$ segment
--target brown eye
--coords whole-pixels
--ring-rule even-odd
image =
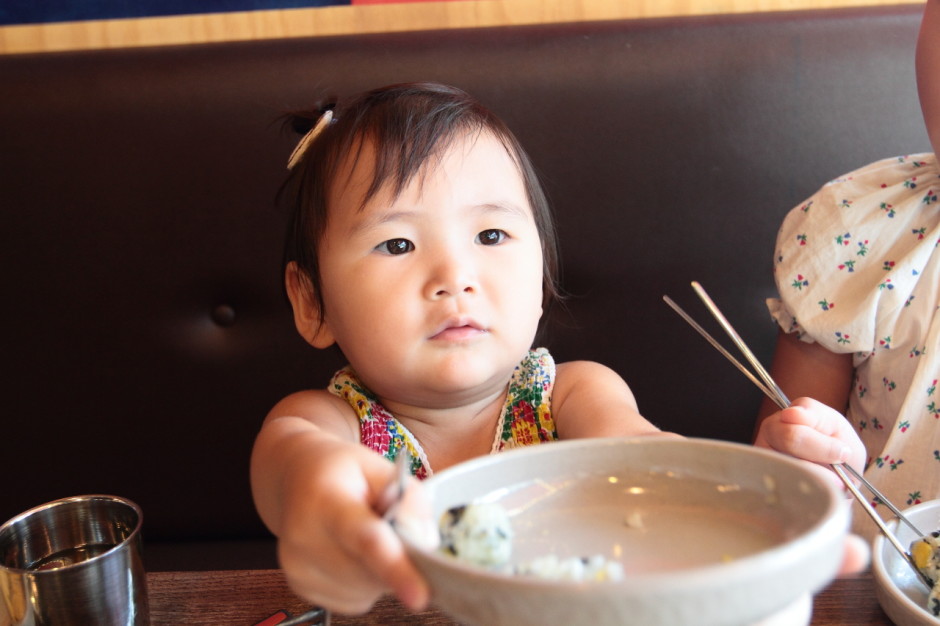
[[[493,245],[501,243],[506,238],[506,234],[504,231],[497,229],[488,229],[481,232],[477,236],[477,241],[484,245]]]
[[[379,245],[376,249],[391,255],[400,255],[414,250],[415,248],[414,244],[409,240],[401,238],[397,238],[388,240]]]

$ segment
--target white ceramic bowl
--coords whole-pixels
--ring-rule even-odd
[[[885,613],[899,626],[940,626],[940,619],[931,615],[926,609],[928,591],[925,585],[919,581],[914,571],[898,553],[892,544],[879,535],[873,542],[872,569],[875,581],[877,597]],[[927,533],[940,529],[940,500],[933,500],[909,507],[901,512],[920,530]],[[906,525],[893,522],[887,524],[894,533],[903,547],[907,548],[916,537],[913,531]]]
[[[435,604],[464,624],[478,626],[569,624],[621,625],[752,624],[775,614],[801,614],[800,623],[808,622],[807,598],[834,578],[841,561],[850,512],[834,483],[823,478],[821,470],[776,453],[741,444],[693,439],[644,438],[573,440],[519,449],[473,460],[445,470],[425,481],[436,516],[453,506],[481,501],[499,502],[509,510],[514,530],[514,562],[523,562],[550,552],[562,558],[599,554],[622,562],[627,576],[623,582],[568,583],[493,573],[421,547],[405,538],[410,556],[431,584]]]

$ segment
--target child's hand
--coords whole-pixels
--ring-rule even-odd
[[[394,465],[367,449],[338,442],[328,446],[317,446],[317,453],[290,467],[284,475],[283,514],[278,532],[278,552],[281,566],[293,591],[310,602],[336,612],[354,614],[366,612],[382,594],[391,591],[408,607],[417,610],[425,607],[429,599],[428,587],[405,553],[402,542],[377,509],[388,484],[396,478]]]
[[[841,414],[826,405],[809,398],[799,398],[787,408],[770,415],[761,422],[754,445],[772,449],[802,459],[824,465],[836,463],[845,463],[860,471],[864,468],[865,449],[856,432]]]
[[[835,463],[845,463],[860,471],[864,468],[866,450],[856,432],[842,415],[828,406],[809,398],[799,398],[788,407],[769,416],[762,421],[754,445],[772,449],[808,461],[823,465]],[[846,538],[844,555],[839,575],[852,575],[862,571],[867,567],[870,559],[870,550],[867,542],[858,536],[849,534]],[[841,481],[830,471],[831,478],[841,486]]]

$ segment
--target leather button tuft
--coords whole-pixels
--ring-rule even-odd
[[[234,308],[229,305],[222,304],[214,307],[211,312],[211,318],[216,324],[222,327],[230,327],[235,323],[236,315]]]

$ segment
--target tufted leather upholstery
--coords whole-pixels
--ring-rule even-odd
[[[664,305],[660,296],[670,294],[701,320],[707,319],[687,284],[699,279],[763,360],[769,360],[775,333],[762,302],[773,290],[771,263],[776,228],[784,213],[830,178],[880,157],[929,149],[916,98],[912,56],[921,7],[902,7],[428,32],[0,57],[0,185],[4,216],[3,399],[1,519],[56,497],[92,492],[125,494],[143,506],[148,555],[175,542],[223,542],[225,559],[196,558],[194,544],[162,567],[247,565],[237,546],[268,537],[252,508],[247,481],[248,452],[262,418],[271,405],[291,390],[324,385],[341,358],[308,348],[296,334],[280,288],[279,259],[284,218],[272,206],[294,138],[281,131],[275,118],[326,93],[344,95],[395,81],[436,80],[464,87],[505,118],[534,158],[556,209],[569,306],[549,324],[545,341],[560,360],[587,358],[610,364],[632,384],[644,414],[664,428],[691,435],[748,441],[759,397],[751,385]]]

